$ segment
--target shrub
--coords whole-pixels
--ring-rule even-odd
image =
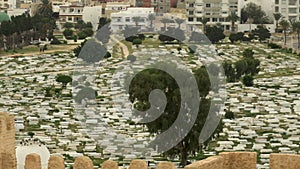
[[[55,37],[53,37],[53,39],[50,44],[63,44]]]
[[[268,46],[269,47],[272,49],[281,49],[281,46],[274,43],[269,43]]]
[[[88,36],[82,31],[81,31],[77,33],[78,39],[84,39]]]
[[[244,85],[250,87],[248,86],[253,86],[254,83],[253,82],[254,79],[253,78],[251,75],[245,75],[242,80],[242,81]]]
[[[67,39],[72,39],[73,34],[73,30],[69,29],[65,29],[63,32],[63,34],[66,38]]]
[[[234,119],[235,117],[234,118],[234,113],[231,111],[226,111],[225,114],[225,118],[228,119]]]
[[[128,61],[129,59],[131,63],[132,62],[136,61],[136,57],[133,55],[128,55],[127,58]]]
[[[134,44],[132,45],[136,45],[139,46],[137,45],[142,44],[142,40],[138,38],[137,38],[135,39],[134,39],[132,43]]]
[[[91,28],[87,28],[82,31],[87,35],[85,36],[91,37],[89,36],[93,36],[94,32]]]

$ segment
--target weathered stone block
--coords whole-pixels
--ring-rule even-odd
[[[83,156],[81,157],[79,157],[75,159],[74,165],[74,169],[93,169],[94,167],[93,168],[93,163],[91,159],[89,157]]]
[[[104,162],[103,161],[101,169],[118,169],[118,163],[114,161],[110,160],[108,160]]]
[[[300,162],[299,164],[300,159],[300,155],[284,154],[271,154],[270,157],[270,169],[299,169],[300,167]]]
[[[189,165],[184,168],[185,169],[223,169],[224,159],[223,157],[219,156],[213,156],[211,157],[210,157],[204,160],[198,161]]]
[[[132,160],[130,164],[129,169],[148,169],[147,163],[143,160],[141,160],[135,159],[137,160]]]
[[[34,153],[30,154],[29,153],[26,157],[25,165],[25,169],[41,169],[41,160],[39,155]]]
[[[225,152],[220,154],[224,159],[224,163],[223,168],[226,169],[256,169],[257,153],[255,152]]]
[[[176,169],[175,165],[173,163],[169,162],[161,162],[157,165],[157,169]]]
[[[49,159],[48,165],[48,169],[65,169],[64,159],[60,156],[56,155],[52,155]]]

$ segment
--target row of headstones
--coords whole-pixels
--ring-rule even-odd
[[[203,160],[195,162],[185,167],[184,169],[239,169],[243,168],[250,169],[256,169],[257,153],[255,152],[225,152],[220,154],[217,156],[213,156]],[[299,160],[300,162],[300,155],[276,154],[270,154],[270,169],[280,169],[284,168],[295,169],[299,169],[300,167]],[[30,154],[26,156],[25,169],[41,169],[41,162],[39,154]],[[92,160],[89,157],[83,156],[75,159],[73,169],[94,169]],[[60,156],[54,155],[50,157],[48,165],[48,169],[65,169],[64,159]],[[147,163],[143,160],[136,159],[131,161],[129,169],[148,169]],[[102,169],[119,169],[118,163],[110,160],[109,160],[102,163]],[[157,169],[176,169],[175,165],[170,162],[162,162],[157,165]]]

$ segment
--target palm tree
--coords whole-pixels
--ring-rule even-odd
[[[239,16],[235,13],[237,12],[232,11],[231,13],[227,18],[227,20],[231,22],[231,31],[234,32],[235,32],[235,21],[236,23],[239,19]]]
[[[284,45],[286,45],[286,32],[290,25],[288,21],[284,20],[283,20],[279,23],[282,28],[282,29],[284,33]]]
[[[166,18],[162,18],[161,21],[164,25],[164,31],[166,31],[167,23],[170,23],[172,21],[170,19]]]
[[[137,17],[132,17],[132,19],[135,23],[136,27],[138,27],[139,22],[143,21],[141,20],[143,19],[139,16],[135,16]]]
[[[150,14],[148,15],[148,19],[150,22],[150,28],[153,29],[153,22],[155,19],[155,14]]]
[[[178,25],[179,30],[181,25],[183,23],[184,23],[185,20],[184,19],[176,18],[175,21]]]
[[[297,47],[299,50],[300,46],[300,21],[291,21],[291,24],[293,32],[296,32],[297,34],[297,39],[298,43]]]
[[[206,24],[208,23],[209,19],[204,17],[202,17],[200,21],[203,25],[203,33],[207,32],[206,31]]]
[[[278,23],[282,16],[282,14],[280,13],[274,13],[273,15],[276,22],[276,31],[274,32],[278,32],[278,24],[280,23]]]
[[[52,17],[53,12],[52,8],[52,4],[48,1],[50,0],[42,0],[42,4],[39,5],[41,6],[39,6],[36,14],[44,17]]]

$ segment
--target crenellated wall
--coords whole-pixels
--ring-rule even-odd
[[[16,164],[15,137],[14,117],[15,116],[9,115],[10,114],[0,112],[0,169],[14,169],[16,168]]]

